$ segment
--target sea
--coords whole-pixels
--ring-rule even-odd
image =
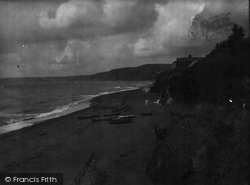
[[[137,89],[141,87],[149,85],[152,82],[126,81],[89,81],[75,80],[64,78],[60,79],[60,78],[27,78],[23,79],[0,79],[0,134],[23,128],[46,120],[62,116],[89,107],[90,101],[93,97],[116,92]]]

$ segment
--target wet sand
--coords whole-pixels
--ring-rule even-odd
[[[146,164],[149,160],[156,143],[154,130],[154,126],[166,124],[169,120],[167,115],[169,110],[168,106],[156,106],[153,102],[158,99],[158,95],[146,93],[140,89],[136,90],[123,92],[100,96],[93,99],[92,104],[98,103],[100,109],[94,111],[92,107],[68,115],[43,122],[36,125],[0,135],[0,172],[6,172],[15,173],[20,172],[31,173],[63,173],[64,177],[64,184],[74,184],[74,178],[93,152],[95,153],[95,162],[97,167],[102,165],[102,169],[108,173],[108,180],[105,184],[112,184],[121,185],[123,184],[148,185],[152,184],[146,176]],[[107,113],[113,108],[121,106],[122,105],[127,105],[131,106],[131,110],[122,114],[135,114],[132,123],[117,125],[110,125],[107,121],[97,122],[92,122],[92,120],[78,120],[76,117],[89,114],[102,114]],[[148,112],[150,111],[154,114],[151,116],[141,116],[141,112]],[[108,160],[113,166],[103,162]],[[148,105],[145,107],[145,100],[148,100]]]

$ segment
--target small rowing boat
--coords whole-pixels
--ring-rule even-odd
[[[111,113],[105,113],[104,116],[107,116],[105,117],[110,116],[120,115],[122,113],[120,112],[115,112]]]
[[[118,119],[132,118],[136,117],[134,116],[136,115],[121,115],[117,117],[119,118]]]
[[[141,116],[151,116],[152,114],[152,112],[148,112],[144,113],[141,113]]]
[[[122,124],[131,123],[132,121],[132,119],[130,118],[124,118],[120,119],[113,119],[109,120],[109,123],[112,124]]]
[[[101,118],[92,118],[92,121],[95,122],[108,121],[112,118],[108,117],[103,117]]]
[[[101,116],[98,115],[86,115],[82,116],[80,116],[76,117],[80,120],[87,119],[97,118]]]

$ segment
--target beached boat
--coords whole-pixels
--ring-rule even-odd
[[[132,121],[132,119],[130,118],[124,118],[120,119],[113,119],[109,120],[109,123],[112,124],[122,124],[131,123]]]
[[[141,116],[151,116],[152,114],[152,112],[148,112],[144,113],[141,113]]]
[[[82,116],[80,116],[76,117],[80,120],[87,119],[97,118],[101,116],[98,115],[86,115]]]
[[[92,118],[92,121],[94,122],[107,121],[108,121],[112,118],[108,117],[104,117],[100,118]]]
[[[114,112],[110,113],[105,113],[104,116],[107,116],[105,117],[110,116],[120,115],[122,113],[120,112]]]
[[[136,117],[134,116],[136,115],[121,115],[117,117],[119,118],[118,119],[132,118]]]

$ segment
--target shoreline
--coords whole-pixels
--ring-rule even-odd
[[[90,95],[93,97],[89,98],[85,98],[87,99],[82,100],[82,102],[86,103],[85,107],[80,107],[76,110],[67,110],[62,112],[57,114],[53,114],[45,117],[37,118],[33,118],[27,121],[25,120],[18,122],[1,126],[0,129],[0,136],[7,133],[16,131],[28,127],[32,127],[38,124],[42,124],[45,122],[72,114],[83,111],[86,109],[90,108],[93,101],[95,101],[95,99],[101,96],[103,96],[118,93],[129,91],[137,90],[143,88],[147,86],[147,85],[145,86],[136,88],[126,89],[118,91],[115,91],[107,93],[101,93],[97,95]],[[66,113],[64,112],[70,112],[68,113],[64,114]],[[6,126],[7,128],[7,130],[5,130]],[[12,127],[10,128],[8,128],[8,127]],[[77,107],[76,105],[75,107]]]

